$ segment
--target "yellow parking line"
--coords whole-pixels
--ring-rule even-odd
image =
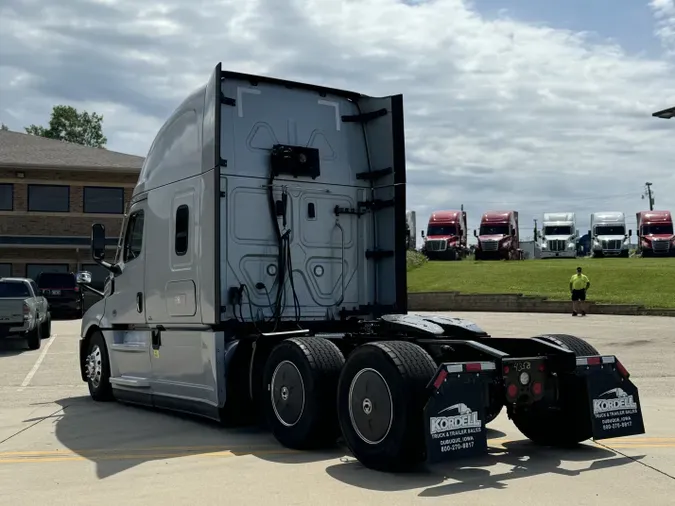
[[[156,460],[190,456],[226,458],[251,455],[294,454],[303,452],[296,450],[292,450],[278,449],[276,450],[263,450],[251,452],[246,452],[236,453],[230,450],[224,451],[217,451],[205,453],[185,452],[145,454],[140,453],[134,454],[102,454],[86,456],[73,453],[65,454],[61,457],[53,456],[30,456],[23,458],[0,458],[0,464],[17,463],[61,462],[83,461],[90,460],[98,461],[107,460]]]

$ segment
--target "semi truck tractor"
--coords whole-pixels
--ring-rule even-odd
[[[600,352],[583,339],[559,333],[519,338],[492,337],[469,320],[407,313],[406,254],[406,160],[402,95],[374,97],[345,90],[227,71],[217,64],[207,83],[189,95],[160,128],[147,154],[123,222],[118,253],[108,260],[104,224],[92,225],[91,252],[93,260],[112,274],[101,297],[83,316],[79,343],[80,373],[94,402],[120,401],[201,415],[232,425],[263,421],[283,447],[308,450],[336,445],[340,439],[365,467],[390,471],[487,452],[486,425],[504,410],[524,436],[546,447],[644,433],[638,389],[616,356]]]
[[[641,211],[636,213],[637,225],[637,251],[642,257],[659,256],[675,256],[675,237],[671,211]]]
[[[630,249],[630,238],[632,235],[632,230],[627,230],[625,216],[624,212],[596,212],[590,215],[591,230],[589,232],[593,257],[628,257]]]
[[[468,249],[467,238],[468,234],[467,227],[467,211],[441,210],[432,212],[428,222],[426,236],[423,230],[421,233],[424,241],[423,246],[423,253],[431,260],[460,260],[468,255]]]
[[[489,211],[483,214],[481,218],[479,231],[474,231],[474,235],[477,239],[477,244],[475,250],[475,260],[512,260],[522,258],[520,247],[519,236],[518,211],[509,210],[511,211]]]
[[[416,231],[416,212],[411,210],[406,211],[406,249],[411,250],[417,250],[416,242],[417,238]]]
[[[577,245],[578,233],[576,226],[575,213],[567,212],[558,212],[556,213],[544,213],[543,217],[540,243],[542,259],[553,258],[577,258]]]

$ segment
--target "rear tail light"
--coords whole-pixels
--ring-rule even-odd
[[[541,395],[542,391],[542,384],[538,382],[534,382],[532,386],[532,393],[536,396],[537,396]]]
[[[514,398],[517,396],[518,392],[518,387],[514,384],[510,384],[507,388],[507,394],[509,398]]]
[[[615,363],[616,367],[616,368],[619,373],[623,378],[628,379],[630,375],[626,368],[623,365],[618,359]]]
[[[30,315],[30,310],[29,306],[25,303],[23,305],[23,317],[24,319],[28,319]]]
[[[80,290],[79,286],[75,286],[74,289],[75,292],[79,292]]]
[[[465,368],[466,372],[479,372],[483,369],[481,363],[466,363]]]

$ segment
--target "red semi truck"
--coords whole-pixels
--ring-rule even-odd
[[[479,240],[475,250],[475,260],[500,259],[513,260],[522,258],[519,241],[518,211],[509,210],[511,211],[488,211],[481,216],[480,228],[478,232],[474,231],[474,236]]]
[[[424,239],[423,252],[430,260],[460,260],[468,255],[467,235],[467,215],[465,211],[442,210],[433,212],[429,219],[427,231],[425,235],[423,230],[421,234]]]
[[[641,211],[636,213],[638,241],[637,251],[642,257],[653,256],[665,256],[670,255],[675,256],[675,237],[671,211]]]

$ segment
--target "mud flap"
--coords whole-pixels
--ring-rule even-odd
[[[585,376],[593,438],[597,440],[635,435],[645,433],[644,424],[639,396],[637,387],[628,379],[628,374],[623,367],[614,356],[604,356],[600,357],[577,357],[577,372]]]
[[[431,464],[457,458],[483,454],[487,451],[486,427],[484,422],[487,390],[486,385],[495,373],[495,364],[491,362],[479,363],[445,363],[440,366],[429,385],[431,394],[424,411],[427,462]]]

